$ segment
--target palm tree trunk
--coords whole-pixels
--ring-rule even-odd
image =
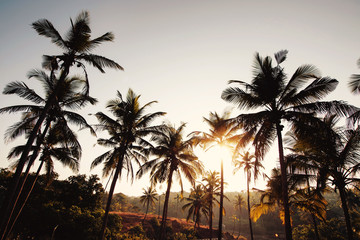
[[[312,220],[314,228],[315,235],[317,240],[320,240],[319,231],[318,233],[318,228],[315,215],[312,213],[310,213]],[[310,185],[307,169],[305,169],[305,173],[307,184],[308,189],[308,193],[309,195],[311,194]]]
[[[124,155],[124,151],[123,149],[121,155],[121,159],[117,164],[116,171],[115,171],[112,183],[110,188],[107,202],[105,212],[102,226],[99,240],[104,240],[105,238],[105,232],[107,224],[109,211],[110,209],[111,202],[113,195],[114,191],[118,176],[121,171],[122,167],[122,163]]]
[[[65,62],[63,70],[55,90],[53,94],[49,96],[48,100],[45,105],[42,112],[29,136],[23,152],[21,156],[16,170],[12,178],[11,183],[7,191],[1,210],[1,226],[0,228],[1,240],[4,240],[4,236],[6,231],[6,224],[8,220],[11,210],[13,206],[16,195],[16,190],[17,192],[19,186],[21,175],[30,151],[34,141],[37,135],[40,130],[42,124],[48,114],[51,107],[56,100],[57,92],[59,91],[61,84],[65,79],[69,72],[69,67],[70,69],[71,62]]]
[[[213,216],[213,205],[212,200],[213,202],[213,196],[211,192],[210,199],[209,214],[210,217],[209,220],[210,235],[210,239],[212,239],[213,234],[213,230],[212,226],[213,222],[212,223],[213,218],[212,220]],[[212,192],[212,189],[211,190]]]
[[[146,211],[144,218],[142,222],[143,225],[146,218],[148,212],[149,206],[150,201],[149,203],[148,201]]]
[[[218,239],[219,240],[223,239],[222,238],[222,231],[223,213],[223,206],[224,188],[224,184],[223,167],[223,160],[221,160],[221,185],[220,200],[220,204],[219,221]]]
[[[252,223],[250,215],[250,200],[249,185],[250,180],[249,179],[249,170],[247,170],[247,198],[248,212],[249,226],[251,238],[251,240],[254,240],[253,234]]]
[[[283,126],[280,125],[280,121],[276,125],[276,126],[278,141],[279,156],[281,172],[282,193],[283,200],[283,204],[285,216],[285,232],[286,240],[292,240],[292,229],[291,225],[290,214],[288,196],[288,189],[287,178],[286,165],[284,157],[283,144],[282,137],[282,133],[281,133]]]
[[[50,126],[50,122],[48,123],[47,123],[45,128],[43,132],[38,139],[36,147],[33,152],[32,156],[28,163],[22,179],[20,179],[18,186],[20,186],[18,190],[15,193],[14,197],[15,199],[13,203],[11,204],[10,209],[11,207],[10,212],[7,219],[6,224],[4,227],[2,235],[2,239],[6,239],[9,233],[10,233],[17,218],[17,216],[14,221],[14,223],[13,221],[10,231],[8,228],[15,209],[26,182],[31,168],[37,157],[39,153],[41,145],[43,142],[46,134]],[[22,210],[22,206],[17,214],[19,215]],[[28,197],[27,197],[23,205],[24,206],[26,201]],[[28,196],[29,196],[32,190],[28,193]]]
[[[10,234],[12,230],[15,225],[15,224],[23,209],[27,202],[29,197],[31,194],[39,176],[43,165],[44,164],[44,160],[43,162],[42,160],[35,175],[35,177],[29,190],[26,197],[21,206],[16,216],[13,221],[11,226],[9,230],[6,234],[5,240],[9,234]]]
[[[344,214],[346,226],[348,238],[348,240],[353,240],[353,232],[352,228],[351,223],[349,212],[347,204],[345,191],[344,188],[339,188],[339,190],[342,206]]]
[[[170,194],[171,187],[172,183],[172,178],[173,172],[171,169],[170,172],[168,179],[168,184],[166,193],[165,198],[163,212],[161,226],[160,236],[160,240],[166,239],[166,221],[167,215],[168,205]],[[169,167],[172,168],[172,167],[173,166]]]

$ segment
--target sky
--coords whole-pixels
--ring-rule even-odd
[[[257,51],[263,56],[271,56],[278,51],[286,48],[289,52],[287,60],[282,64],[289,76],[302,64],[312,64],[319,68],[323,76],[329,76],[337,79],[340,85],[325,100],[343,100],[358,106],[359,97],[351,94],[347,85],[350,75],[360,71],[356,63],[360,56],[360,32],[358,26],[360,18],[360,2],[355,0],[333,1],[335,0],[299,1],[275,0],[229,0],[221,1],[211,0],[183,1],[159,0],[109,1],[81,0],[73,1],[21,0],[5,1],[0,1],[0,70],[1,74],[0,89],[4,89],[7,84],[14,81],[23,81],[37,92],[43,91],[35,80],[30,80],[25,76],[30,69],[41,68],[42,55],[60,54],[61,50],[44,37],[38,35],[30,24],[42,18],[49,19],[60,33],[65,33],[70,26],[70,18],[74,19],[81,11],[86,10],[90,13],[92,36],[97,37],[108,31],[114,32],[115,42],[105,43],[96,49],[94,53],[113,59],[124,67],[125,71],[106,70],[105,75],[87,65],[90,82],[90,94],[99,100],[97,105],[87,107],[79,112],[92,124],[96,124],[96,117],[89,115],[101,111],[106,112],[105,105],[108,100],[115,98],[117,90],[124,94],[131,88],[141,96],[140,100],[143,104],[154,100],[158,101],[149,111],[164,111],[168,114],[161,120],[168,121],[178,127],[182,122],[187,122],[186,133],[199,130],[207,131],[207,126],[203,121],[203,117],[208,117],[211,110],[220,114],[226,109],[232,110],[232,117],[242,113],[232,105],[223,101],[220,96],[223,90],[228,87],[228,80],[234,79],[250,82],[252,75],[252,67],[254,55]],[[245,180],[242,174],[233,175],[230,157],[212,149],[206,152],[196,148],[196,153],[207,169],[219,171],[220,159],[224,159],[225,179],[228,183],[226,191],[238,191],[245,188]],[[77,132],[83,151],[79,174],[97,174],[101,177],[101,165],[90,171],[90,165],[93,159],[108,150],[96,145],[96,138],[84,130]],[[142,194],[142,189],[150,185],[147,177],[128,182],[125,174],[117,184],[116,191],[134,196]],[[11,148],[25,142],[23,138],[8,143],[0,139],[0,167],[8,167],[10,163],[6,157]],[[1,114],[0,119],[0,136],[4,136],[6,129],[21,118],[16,114]],[[269,173],[278,163],[276,151],[276,142],[264,161],[265,173]],[[26,103],[22,98],[0,94],[0,107]],[[56,170],[62,179],[74,174],[57,163]],[[264,188],[266,183],[260,179],[254,187]],[[158,186],[158,193],[166,191],[166,186]],[[106,186],[107,178],[101,178],[101,182]],[[190,190],[190,185],[186,182],[184,190]],[[174,185],[173,191],[179,191],[179,186]],[[98,133],[98,137],[102,137],[105,133]]]

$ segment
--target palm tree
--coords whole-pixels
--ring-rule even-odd
[[[234,204],[235,210],[239,210],[239,235],[240,237],[241,228],[241,224],[240,219],[242,210],[245,205],[245,201],[242,195],[241,194],[237,194],[235,197]]]
[[[210,129],[210,133],[195,131],[190,134],[194,140],[194,144],[196,145],[200,144],[205,150],[207,150],[216,145],[224,147],[229,147],[234,144],[238,144],[241,140],[242,136],[238,134],[239,127],[229,120],[230,112],[226,112],[220,117],[216,112],[214,113],[210,112],[210,118],[204,118],[204,121],[209,125]],[[223,200],[224,196],[223,191],[224,187],[223,174],[223,162],[221,159],[221,186],[220,199],[219,228],[218,239],[220,240],[222,237],[222,231],[223,209]]]
[[[123,69],[120,65],[113,61],[104,57],[90,53],[93,49],[102,43],[107,41],[111,41],[115,38],[112,33],[108,32],[97,38],[91,40],[91,30],[89,24],[89,13],[85,11],[80,13],[74,22],[70,18],[71,24],[71,28],[63,38],[49,20],[43,19],[36,21],[31,26],[36,30],[38,34],[49,38],[54,43],[65,51],[63,55],[44,56],[43,66],[51,71],[51,78],[55,76],[55,71],[60,70],[59,82],[53,94],[49,96],[43,109],[27,140],[26,146],[20,158],[19,163],[14,174],[11,185],[8,189],[8,193],[2,207],[1,233],[2,237],[4,233],[4,228],[11,208],[14,201],[20,178],[22,172],[32,145],[40,129],[42,124],[52,107],[56,102],[56,96],[61,89],[61,84],[69,74],[70,67],[75,65],[83,68],[85,73],[87,85],[83,92],[87,95],[89,90],[89,85],[83,62],[91,64],[102,72],[105,67],[109,67],[117,69]]]
[[[356,177],[360,166],[360,130],[358,126],[356,129],[348,129],[336,126],[339,118],[334,115],[327,115],[323,120],[323,126],[316,126],[316,133],[314,128],[309,128],[307,132],[300,136],[301,141],[307,141],[312,143],[307,145],[306,154],[304,157],[312,164],[308,164],[313,168],[317,168],[319,172],[321,182],[325,185],[325,181],[328,180],[339,192],[345,219],[347,229],[348,239],[353,239],[353,235],[352,226],[347,203],[347,188],[360,182],[360,179]]]
[[[188,209],[188,214],[186,219],[189,220],[192,215],[194,223],[194,228],[198,227],[199,229],[200,225],[201,217],[202,214],[206,216],[209,214],[208,211],[208,206],[205,192],[202,185],[197,185],[192,188],[189,197],[185,198],[185,199],[188,203],[184,204],[182,208],[182,210],[184,210]]]
[[[71,78],[66,78],[62,85],[62,91],[57,93],[57,101],[50,110],[51,114],[47,117],[45,126],[42,130],[42,134],[39,132],[36,145],[31,148],[34,153],[26,160],[28,165],[23,177],[21,180],[11,208],[8,217],[7,222],[3,230],[3,239],[11,218],[28,176],[30,169],[38,155],[41,146],[49,128],[53,124],[57,130],[58,137],[57,142],[67,142],[67,147],[73,147],[81,149],[80,144],[76,141],[76,136],[68,126],[68,122],[84,127],[89,128],[93,134],[95,132],[82,116],[68,110],[79,109],[88,103],[95,104],[97,100],[81,93],[81,89],[86,81],[75,76]],[[3,94],[15,94],[36,104],[44,104],[42,105],[18,105],[1,108],[0,113],[5,113],[22,112],[22,119],[8,128],[5,136],[8,141],[12,140],[22,135],[28,135],[43,109],[48,97],[52,94],[59,83],[56,78],[50,78],[45,72],[38,70],[34,70],[29,73],[29,77],[33,77],[40,81],[44,87],[46,97],[44,98],[37,94],[34,90],[29,88],[24,82],[13,82],[7,85],[4,90]],[[17,149],[16,157],[24,151],[25,146],[22,146]],[[18,160],[15,166],[19,164]]]
[[[242,168],[244,169],[244,173],[246,174],[247,190],[247,198],[248,212],[249,226],[251,238],[251,240],[253,240],[253,232],[251,219],[250,214],[250,208],[251,210],[250,201],[250,196],[249,185],[251,181],[252,173],[253,171],[254,173],[254,180],[256,180],[258,176],[259,172],[258,169],[263,167],[261,163],[255,160],[255,155],[249,153],[251,152],[247,151],[243,153],[235,153],[234,155],[233,162],[235,166],[234,171],[234,173],[238,171]],[[239,157],[241,157],[241,160],[238,160]]]
[[[156,158],[145,163],[140,169],[137,174],[139,178],[145,173],[150,170],[150,180],[153,185],[167,181],[167,189],[165,195],[165,199],[161,225],[160,240],[165,238],[167,212],[168,210],[168,205],[173,178],[174,177],[178,178],[182,190],[182,182],[181,173],[183,173],[185,177],[193,186],[196,178],[203,173],[203,166],[202,164],[195,155],[193,151],[193,144],[192,139],[184,140],[182,135],[186,124],[182,124],[177,128],[167,125],[162,129],[162,135],[154,136],[152,138],[157,145],[151,149],[151,154],[157,157]]]
[[[209,223],[210,235],[210,239],[212,239],[213,225],[212,227],[213,211],[213,206],[214,202],[220,203],[219,202],[216,197],[220,195],[220,190],[221,180],[219,176],[219,173],[215,171],[208,171],[201,181],[205,181],[204,187],[206,195],[206,199],[208,203],[209,209]]]
[[[300,66],[288,81],[284,69],[279,65],[286,59],[287,51],[283,50],[275,54],[276,66],[273,66],[271,57],[262,58],[258,53],[255,56],[253,75],[253,79],[251,84],[242,81],[232,80],[228,83],[236,83],[245,89],[237,87],[230,87],[224,90],[221,97],[226,101],[236,104],[240,109],[253,110],[261,108],[260,112],[247,113],[238,115],[234,120],[243,126],[247,134],[245,139],[251,140],[254,135],[255,156],[257,161],[261,161],[275,139],[277,137],[282,181],[282,192],[285,215],[285,231],[287,240],[292,240],[292,234],[288,198],[286,165],[284,159],[284,155],[282,135],[283,126],[281,121],[286,121],[291,124],[297,120],[310,123],[318,120],[314,116],[315,113],[335,112],[341,116],[349,116],[355,109],[342,102],[337,101],[325,102],[319,102],[319,100],[335,89],[338,83],[337,80],[327,77],[320,78],[317,68],[312,65],[306,65]],[[313,80],[306,88],[300,89],[308,80]]]
[[[145,220],[148,212],[149,206],[155,206],[155,201],[159,200],[156,198],[157,194],[156,189],[155,189],[151,186],[147,188],[149,189],[143,189],[143,194],[144,195],[140,196],[140,202],[143,203],[143,206],[147,205],[146,206],[146,212],[144,218],[142,222],[144,223]]]
[[[91,169],[103,162],[104,163],[103,172],[103,177],[107,176],[115,168],[108,198],[100,238],[103,240],[105,237],[105,231],[112,198],[117,180],[123,169],[128,170],[128,176],[133,177],[133,169],[132,162],[136,163],[140,166],[141,162],[145,162],[147,158],[144,150],[152,146],[146,137],[159,133],[160,126],[150,126],[151,122],[158,117],[164,115],[164,112],[158,112],[145,114],[146,109],[156,101],[153,101],[141,106],[139,101],[140,95],[137,95],[129,88],[126,99],[123,98],[120,92],[117,92],[117,98],[108,102],[107,107],[115,117],[114,119],[101,112],[95,114],[99,122],[95,127],[99,130],[108,132],[110,138],[99,138],[97,142],[102,146],[109,147],[112,149],[97,157],[91,164]]]

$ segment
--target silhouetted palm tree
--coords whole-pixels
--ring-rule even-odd
[[[182,208],[184,210],[188,209],[187,220],[189,220],[192,216],[194,223],[194,228],[198,227],[199,229],[200,225],[201,217],[203,215],[207,216],[209,214],[208,211],[208,206],[206,196],[206,194],[203,188],[203,186],[199,185],[192,187],[189,197],[183,199],[189,203],[184,204]]]
[[[329,102],[319,102],[319,100],[335,89],[338,83],[337,80],[327,77],[320,77],[317,69],[312,65],[306,65],[300,66],[288,81],[284,69],[279,65],[286,59],[287,51],[283,50],[275,54],[276,63],[273,67],[271,56],[263,58],[257,53],[255,57],[253,77],[251,84],[241,81],[231,79],[230,83],[238,83],[242,88],[236,87],[230,87],[223,91],[222,98],[227,101],[235,104],[241,109],[254,110],[260,108],[260,112],[241,114],[234,119],[237,123],[242,125],[247,134],[246,139],[250,140],[254,136],[253,143],[255,147],[256,160],[261,161],[276,137],[278,140],[279,158],[281,170],[282,182],[282,191],[285,216],[285,224],[286,240],[292,240],[292,234],[288,198],[286,165],[284,159],[284,155],[282,135],[283,126],[281,121],[286,121],[291,124],[300,119],[304,122],[319,121],[315,119],[314,113],[320,113],[333,112],[343,116],[349,116],[355,109],[342,102],[335,101]],[[309,80],[313,81],[304,88],[300,89]]]
[[[360,179],[355,176],[359,172],[360,162],[360,130],[358,126],[356,129],[348,129],[337,126],[339,118],[334,115],[327,115],[323,120],[323,126],[314,128],[308,128],[308,131],[304,134],[300,136],[300,140],[312,142],[306,146],[306,155],[302,156],[310,163],[310,167],[315,168],[319,171],[320,181],[325,185],[327,179],[339,192],[344,213],[348,236],[348,239],[353,239],[353,235],[352,226],[347,203],[347,188],[360,182]]]
[[[157,194],[156,189],[155,189],[151,186],[147,188],[149,189],[143,189],[143,195],[140,196],[140,202],[143,203],[143,206],[147,205],[146,206],[146,212],[144,218],[142,222],[144,223],[145,220],[147,215],[148,211],[150,205],[155,206],[155,201],[159,200],[156,198]]]
[[[106,176],[114,169],[115,169],[106,206],[104,219],[101,231],[100,239],[104,240],[106,226],[112,198],[117,180],[123,169],[127,169],[129,175],[133,178],[133,168],[132,163],[134,162],[139,165],[147,160],[145,149],[153,146],[146,138],[154,134],[159,134],[160,127],[156,126],[150,126],[151,122],[158,117],[164,115],[164,112],[158,112],[145,114],[145,110],[156,101],[153,101],[141,106],[139,101],[140,95],[136,95],[130,88],[124,100],[120,92],[117,92],[117,98],[108,102],[107,109],[116,117],[114,119],[101,112],[96,113],[95,115],[100,123],[95,127],[99,130],[108,132],[109,138],[99,138],[97,142],[99,145],[112,148],[98,157],[91,163],[91,168],[93,168],[101,163],[104,163],[103,171],[103,175]]]
[[[204,177],[203,177],[202,181],[204,181],[204,187],[206,196],[205,196],[208,203],[209,211],[209,215],[208,213],[209,219],[210,239],[212,239],[213,233],[212,235],[213,229],[212,223],[213,217],[213,206],[214,202],[219,203],[219,202],[216,197],[220,197],[220,192],[221,180],[219,176],[219,172],[213,171],[208,171]]]
[[[231,147],[231,146],[239,143],[243,135],[238,134],[239,127],[229,120],[230,112],[226,112],[220,117],[216,112],[214,113],[211,112],[209,118],[204,118],[204,121],[209,125],[210,129],[209,128],[210,133],[195,131],[190,134],[194,141],[195,146],[199,144],[206,150],[207,150],[216,145],[224,147]],[[221,184],[220,199],[219,228],[218,239],[220,240],[222,237],[222,232],[223,210],[223,200],[224,196],[223,191],[224,187],[223,174],[223,162],[221,159]]]
[[[145,163],[138,172],[138,177],[141,177],[142,175],[150,170],[150,180],[153,185],[160,183],[167,182],[167,187],[161,225],[160,240],[165,238],[167,212],[169,199],[173,178],[174,177],[178,178],[182,190],[182,180],[181,175],[183,174],[190,183],[194,185],[196,178],[203,173],[203,166],[202,164],[195,155],[193,151],[193,144],[191,139],[187,140],[183,140],[183,133],[185,124],[182,124],[179,128],[175,129],[174,127],[167,125],[162,129],[162,135],[155,136],[151,139],[156,143],[155,147],[151,149],[151,154],[157,157],[156,158]]]
[[[45,19],[38,20],[31,25],[36,30],[38,34],[49,38],[54,43],[65,51],[62,55],[44,56],[43,66],[51,71],[50,78],[54,78],[55,71],[60,70],[59,83],[53,94],[49,96],[43,109],[27,140],[26,146],[21,156],[16,170],[13,176],[13,180],[11,185],[8,189],[8,193],[2,207],[1,236],[1,240],[3,240],[4,228],[14,199],[19,182],[21,173],[22,172],[32,145],[40,129],[42,124],[52,107],[56,102],[56,96],[61,89],[61,84],[69,74],[70,67],[74,65],[81,67],[85,70],[84,62],[91,64],[102,72],[104,72],[103,68],[108,67],[122,70],[121,66],[115,62],[102,56],[96,55],[90,53],[93,49],[102,43],[108,41],[112,41],[114,37],[112,33],[109,32],[95,39],[91,39],[91,30],[89,24],[89,13],[85,11],[78,15],[74,23],[71,19],[71,28],[63,38],[51,23]],[[83,93],[87,94],[89,90],[89,86],[86,71],[85,73],[87,85]]]
[[[233,158],[233,162],[235,167],[234,169],[234,173],[238,171],[242,168],[244,169],[244,172],[246,176],[247,186],[247,196],[248,214],[249,226],[251,238],[252,240],[254,239],[253,234],[252,224],[250,214],[250,208],[251,210],[250,201],[250,196],[249,185],[251,181],[252,173],[253,171],[254,175],[254,180],[256,180],[258,176],[259,171],[258,169],[263,167],[261,163],[255,160],[255,155],[249,153],[251,152],[247,151],[243,153],[235,153]],[[238,159],[241,158],[240,160]]]
[[[57,142],[67,142],[66,147],[73,147],[81,150],[80,144],[76,141],[76,136],[68,126],[68,122],[78,125],[81,128],[85,127],[90,129],[93,134],[95,132],[82,116],[69,110],[79,109],[89,103],[93,104],[96,103],[96,99],[82,93],[81,89],[84,85],[85,81],[76,77],[71,78],[66,78],[62,83],[62,91],[58,91],[56,103],[51,108],[44,127],[41,134],[39,130],[36,145],[31,147],[32,153],[27,159],[28,165],[19,185],[20,186],[15,195],[6,224],[3,231],[7,232],[7,228],[29,173],[30,169],[38,155],[40,149],[48,130],[52,123],[54,131],[57,130]],[[8,140],[12,140],[22,135],[29,136],[29,133],[37,120],[43,109],[48,97],[52,94],[59,83],[57,79],[51,78],[45,72],[38,70],[34,70],[29,73],[29,77],[33,77],[40,81],[45,91],[45,98],[37,94],[34,90],[29,88],[24,82],[13,82],[7,85],[4,90],[3,94],[15,94],[32,102],[39,105],[18,105],[1,108],[0,113],[5,113],[22,112],[22,120],[9,127],[5,135]],[[19,156],[24,150],[26,146],[19,146],[13,154]],[[4,238],[8,234],[3,233]],[[18,160],[15,166],[19,164]]]

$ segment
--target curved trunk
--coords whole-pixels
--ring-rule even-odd
[[[283,144],[281,130],[282,132],[282,127],[279,121],[276,125],[277,135],[278,141],[279,157],[281,172],[281,178],[283,203],[285,218],[285,232],[286,240],[292,240],[292,229],[291,225],[290,214],[288,196],[288,189],[287,178],[286,165],[284,157]]]
[[[166,222],[168,206],[169,199],[171,186],[172,184],[172,179],[173,171],[171,171],[168,178],[168,184],[166,193],[165,198],[163,212],[161,225],[160,236],[160,240],[166,239]]]
[[[123,159],[124,155],[124,150],[123,151],[122,149],[121,158],[117,165],[116,170],[114,174],[113,180],[110,188],[106,206],[103,222],[100,234],[100,240],[104,240],[105,238],[105,232],[107,224],[109,211],[110,209],[111,202],[116,184],[120,171],[121,173]]]
[[[348,240],[353,240],[353,232],[351,224],[350,216],[347,204],[345,191],[344,188],[339,188],[339,190],[341,201],[342,206],[344,214],[346,226],[348,238]]]
[[[16,192],[18,189],[22,172],[34,141],[41,127],[43,122],[48,114],[51,107],[56,100],[56,95],[60,88],[61,84],[65,79],[68,74],[70,68],[71,62],[65,62],[64,67],[59,80],[56,88],[54,92],[49,97],[44,107],[42,112],[29,136],[23,152],[19,160],[19,162],[15,172],[12,178],[10,186],[7,190],[3,204],[1,210],[1,233],[0,231],[1,236],[1,240],[6,239],[4,238],[6,231],[6,225],[8,220],[15,201],[16,196]]]
[[[15,224],[23,209],[26,204],[27,201],[35,185],[40,174],[40,172],[44,163],[44,161],[41,161],[32,184],[28,192],[26,197],[17,213],[16,217],[15,217],[9,230],[6,234],[7,237],[11,232]],[[5,238],[6,240],[6,237]]]
[[[224,179],[223,172],[223,160],[221,160],[221,185],[220,200],[220,204],[219,221],[218,239],[219,240],[223,239],[222,238],[222,231],[223,213],[223,205],[224,187],[224,182],[223,177]]]
[[[19,211],[12,224],[10,229],[8,229],[10,223],[17,204],[26,182],[31,168],[37,157],[39,153],[41,145],[43,142],[46,134],[50,126],[50,122],[48,123],[47,123],[45,128],[43,132],[40,136],[37,142],[36,149],[34,149],[32,156],[28,163],[22,179],[20,179],[18,184],[19,188],[14,194],[16,194],[14,196],[15,200],[14,201],[11,205],[9,209],[9,214],[7,218],[7,220],[3,228],[2,237],[2,239],[6,239],[8,235],[11,231],[27,200],[32,190],[32,187],[29,191],[25,201]],[[34,185],[37,179],[37,176],[32,184]],[[40,165],[42,166],[42,162]],[[37,175],[39,174],[38,172]]]
[[[254,240],[253,235],[252,223],[250,215],[250,200],[249,185],[249,173],[247,170],[247,198],[248,212],[249,226],[251,238],[251,240]]]

